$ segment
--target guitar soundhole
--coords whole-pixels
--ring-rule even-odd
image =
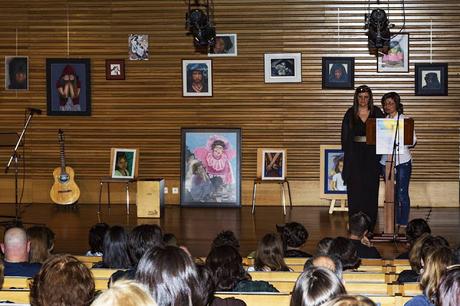
[[[65,183],[69,181],[69,175],[67,174],[61,174],[59,177],[59,179],[61,183]]]

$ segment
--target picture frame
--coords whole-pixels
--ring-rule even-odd
[[[106,80],[125,80],[125,63],[124,59],[107,59],[105,62],[105,70]]]
[[[322,89],[354,89],[354,77],[355,57],[322,57]]]
[[[287,150],[282,148],[258,148],[257,153],[257,178],[263,180],[279,180],[283,181],[286,179],[287,167]]]
[[[344,153],[341,149],[340,145],[320,145],[320,198],[325,199],[347,199],[347,193],[346,186],[343,184],[343,180],[341,176],[341,172],[343,169],[343,161]]]
[[[209,50],[208,56],[213,57],[220,57],[237,56],[237,34],[232,33],[234,34],[216,34],[216,41],[214,47]]]
[[[241,129],[209,128],[183,128],[181,131],[182,138],[181,153],[181,165],[180,198],[181,206],[202,207],[239,207],[241,204]]]
[[[302,83],[301,68],[301,53],[268,53],[264,55],[264,69],[265,83]]]
[[[5,90],[14,90],[25,91],[29,90],[29,58],[26,56],[5,56]]]
[[[47,114],[53,116],[91,116],[91,83],[90,74],[91,68],[90,63],[90,59],[83,59],[53,58],[51,59],[46,59],[47,98]]]
[[[183,97],[209,97],[213,96],[212,69],[212,60],[182,60],[182,77]]]
[[[138,175],[138,170],[139,158],[138,149],[120,148],[111,148],[111,158],[110,162],[111,168],[111,178],[116,179],[130,180],[136,178]]]
[[[409,73],[409,67],[410,47],[410,37],[409,33],[401,33],[396,35],[390,39],[388,54],[384,54],[377,57],[377,72],[382,73],[390,72],[393,73]]]
[[[128,38],[128,50],[129,60],[136,61],[145,61],[149,60],[149,35],[147,34],[130,34]]]
[[[415,65],[415,95],[420,96],[448,96],[448,63],[420,63]]]

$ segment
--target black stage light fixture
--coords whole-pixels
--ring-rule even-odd
[[[209,0],[206,1],[206,4],[200,4],[199,1],[194,0],[193,6],[191,0],[189,0],[189,4],[188,11],[186,14],[186,28],[188,29],[189,33],[193,35],[194,39],[194,43],[196,47],[200,48],[204,48],[213,47],[215,43],[216,33],[215,28],[213,24],[210,12],[210,7]],[[205,7],[205,11],[200,8]],[[192,6],[196,7],[192,9]]]
[[[368,14],[365,15],[365,28],[369,31],[367,32],[368,40],[368,45],[370,54],[378,55],[378,53],[382,53],[387,54],[388,52],[391,35],[390,32],[390,26],[389,21],[387,15],[385,11],[381,9],[373,9],[370,15]]]

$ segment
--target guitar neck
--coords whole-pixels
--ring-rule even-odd
[[[60,145],[60,154],[61,170],[61,174],[62,174],[66,173],[66,169],[65,156],[64,145],[64,141],[61,141]]]

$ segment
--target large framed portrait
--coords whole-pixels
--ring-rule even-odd
[[[182,63],[183,94],[184,97],[195,97],[212,96],[212,60],[183,60]]]
[[[128,38],[128,40],[129,60],[140,61],[145,60],[149,60],[149,35],[147,34],[130,34]]]
[[[138,163],[139,157],[137,149],[115,148],[111,148],[111,177],[117,179],[134,179],[138,174]]]
[[[322,57],[322,89],[354,89],[354,73],[355,57]]]
[[[264,180],[285,180],[286,176],[287,164],[287,150],[278,148],[258,148],[257,161],[257,178]]]
[[[237,56],[237,34],[216,34],[216,38],[214,47],[210,49],[208,56],[218,57],[225,56]]]
[[[240,129],[184,129],[182,131],[181,181],[181,190],[180,197],[182,206],[213,207],[236,207],[240,206],[241,188],[240,167],[241,159],[241,134]]]
[[[29,86],[28,78],[29,72],[29,61],[28,57],[24,56],[5,56],[5,90],[28,90]]]
[[[60,116],[71,115],[89,116],[91,113],[91,100],[90,59],[46,59],[46,66],[47,90],[47,114]]]
[[[389,48],[388,53],[377,57],[377,72],[388,72],[405,73],[409,72],[409,33],[400,33],[390,39]]]
[[[279,53],[275,54],[264,54],[264,65],[265,83],[298,83],[302,82],[301,71],[301,53]]]
[[[106,70],[105,72],[106,76],[106,80],[124,80],[125,78],[125,63],[124,59],[110,59],[106,60]]]
[[[339,145],[320,145],[320,198],[329,199],[347,199],[347,190],[343,180],[342,175],[344,160],[344,153]]]
[[[448,63],[421,63],[419,64],[415,64],[415,95],[424,96],[448,96]]]

